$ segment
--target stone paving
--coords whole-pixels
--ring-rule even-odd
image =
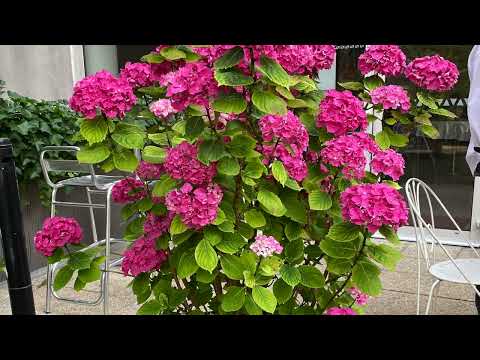
[[[371,299],[366,310],[366,314],[377,315],[416,315],[417,259],[416,244],[406,242],[401,245],[404,257],[397,267],[397,271],[393,272],[384,271],[381,276],[384,289],[379,297]],[[467,285],[459,284],[443,283],[440,288],[438,301],[433,313],[441,315],[476,315],[477,313],[474,302],[474,290]],[[134,315],[137,308],[135,297],[127,285],[131,279],[119,274],[111,273],[111,293],[110,310],[111,314],[124,315]],[[102,305],[90,306],[60,302],[54,299],[52,303],[52,314],[67,314],[71,315],[94,314],[102,315]],[[39,274],[32,279],[36,309],[38,314],[43,314],[45,301],[45,274]],[[421,309],[425,309],[429,290],[433,281],[426,270],[422,271],[421,292]],[[90,287],[78,294],[73,289],[71,285],[62,290],[61,294],[65,296],[80,296],[84,299],[92,299],[96,298],[94,283]],[[0,315],[11,314],[7,290],[4,284],[0,284]],[[468,248],[449,246],[448,249],[454,257],[474,257],[473,252]],[[443,260],[446,256],[439,254],[438,259]]]

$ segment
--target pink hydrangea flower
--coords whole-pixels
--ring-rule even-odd
[[[161,265],[166,261],[168,256],[166,251],[162,250],[156,250],[155,238],[149,238],[141,237],[135,241],[131,247],[124,252],[123,256],[124,256],[121,267],[125,276],[130,275],[135,277],[142,273],[160,269]]]
[[[408,221],[408,211],[406,203],[400,193],[395,189],[388,185],[381,183],[373,184],[362,184],[351,186],[341,193],[340,200],[342,211],[342,215],[345,220],[357,225],[366,226],[369,232],[374,233],[383,225],[387,225],[391,226],[396,230],[403,225],[407,225]]]
[[[438,55],[427,56],[414,59],[413,61],[409,63],[405,71],[405,76],[415,85],[430,91],[442,92],[451,90],[457,82],[459,77],[459,72],[457,66],[451,62]]]
[[[283,143],[291,145],[296,145],[297,149],[301,152],[305,151],[308,146],[309,138],[308,133],[305,127],[292,111],[288,111],[285,116],[275,115],[266,115],[259,120],[259,126],[261,130],[264,141],[271,142],[280,139]]]
[[[389,150],[379,152],[376,154],[371,162],[371,166],[372,172],[376,175],[382,173],[391,177],[395,181],[399,180],[404,173],[405,162],[402,155],[391,149],[387,149]]]
[[[410,99],[407,92],[401,86],[393,85],[388,85],[379,87],[373,90],[370,94],[372,102],[375,105],[381,104],[384,109],[390,109],[394,110],[398,109],[404,112],[408,112],[410,109]]]
[[[257,235],[254,242],[251,244],[250,248],[253,252],[259,256],[266,257],[272,256],[275,253],[280,255],[283,250],[283,246],[272,236],[261,235]]]
[[[150,238],[157,239],[168,231],[170,227],[171,222],[175,214],[169,212],[164,216],[158,216],[152,213],[149,213],[146,218],[144,224],[144,233],[146,238]]]
[[[144,187],[144,183],[141,181],[130,177],[121,180],[113,186],[111,194],[113,201],[117,203],[129,203],[137,201],[147,196],[147,193]]]
[[[406,57],[398,45],[372,45],[367,48],[365,52],[359,56],[358,65],[361,74],[365,76],[372,71],[387,76],[398,76],[402,74],[406,64]]]
[[[207,64],[212,65],[216,60],[222,56],[229,50],[235,47],[237,45],[209,45],[211,46],[203,47],[191,47],[191,50],[197,54],[203,57]]]
[[[88,76],[76,83],[73,90],[73,94],[69,101],[70,107],[75,111],[81,113],[86,119],[94,119],[97,115],[97,109],[109,119],[117,117],[123,118],[126,112],[130,111],[136,102],[136,98],[130,85],[127,80],[115,77],[107,71],[103,70],[93,75]]]
[[[178,112],[173,107],[171,102],[170,99],[160,99],[150,104],[149,108],[152,113],[157,117],[161,118],[165,118],[169,115]]]
[[[192,145],[185,141],[173,148],[168,149],[166,158],[164,163],[164,167],[167,173],[174,179],[181,179],[187,182],[197,185],[210,183],[216,174],[216,164],[212,163],[208,166],[201,163],[197,158],[198,151],[196,146]]]
[[[363,293],[358,289],[354,287],[347,290],[355,300],[356,304],[362,306],[366,305],[369,298],[369,296],[368,295]]]
[[[266,145],[262,146],[260,150],[264,156],[263,163],[268,166],[274,159],[278,159],[282,162],[290,177],[298,181],[302,181],[306,177],[308,173],[307,165],[300,151],[296,150],[292,154],[282,143],[275,145]],[[296,148],[294,145],[293,147],[295,150]]]
[[[214,78],[212,69],[202,62],[192,62],[185,65],[177,70],[165,75],[161,81],[161,84],[167,87],[167,91],[166,95],[171,99],[173,107],[178,111],[182,111],[188,106],[192,104],[208,106],[210,99],[216,96],[218,92],[217,82]]]
[[[67,244],[79,244],[83,236],[83,232],[78,222],[73,218],[68,218],[55,216],[55,217],[48,218],[44,221],[42,229],[35,234],[34,241],[36,250],[45,256],[51,256],[56,249],[64,246]]]
[[[320,104],[320,112],[317,118],[316,126],[320,128],[323,127],[330,133],[336,136],[342,135],[350,131],[361,130],[365,130],[368,124],[365,110],[363,108],[362,102],[349,91],[343,91],[329,90]]]
[[[273,56],[284,69],[291,74],[310,74],[317,70],[328,69],[332,66],[335,56],[336,51],[334,45],[275,45]]]
[[[164,175],[165,171],[163,165],[164,164],[153,164],[142,160],[138,165],[135,171],[136,175],[143,181],[156,180],[160,178],[163,173]]]
[[[336,167],[342,167],[342,172],[347,179],[362,179],[365,175],[365,168],[367,161],[365,151],[368,151],[374,154],[378,152],[379,149],[375,142],[365,133],[355,133],[348,135],[343,135],[337,138],[330,140],[325,143],[325,147],[321,150],[320,155],[323,162]]]
[[[186,226],[197,230],[211,223],[216,219],[218,212],[218,207],[223,197],[223,193],[220,187],[216,184],[211,184],[207,186],[201,186],[194,189],[190,183],[186,183],[178,190],[174,190],[168,193],[166,197],[166,205],[168,210],[180,215],[182,221]]]
[[[154,82],[152,76],[152,72],[150,64],[146,63],[135,63],[127,62],[123,69],[121,69],[120,78],[125,79],[129,83],[132,88],[137,88],[151,86]]]
[[[325,313],[325,315],[357,315],[357,314],[353,309],[349,308],[331,307],[333,308],[329,308]]]

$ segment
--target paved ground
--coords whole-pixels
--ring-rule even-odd
[[[370,300],[366,314],[383,315],[414,315],[416,311],[417,264],[415,243],[404,243],[401,250],[405,256],[398,266],[396,272],[385,271],[382,275],[384,289],[381,296]],[[477,314],[474,302],[474,294],[473,289],[466,285],[449,284],[445,283],[440,287],[439,298],[435,314],[450,315],[473,315]],[[130,279],[118,274],[111,274],[111,314],[135,314],[137,307],[135,298],[132,294],[131,289],[126,287]],[[73,304],[52,300],[52,314],[102,314],[102,306],[89,306]],[[43,283],[46,276],[41,274],[33,279],[35,302],[38,314],[43,314],[45,299],[45,287]],[[428,293],[433,280],[429,277],[428,272],[423,271],[421,291],[422,309],[425,308]],[[0,288],[0,314],[11,314],[7,290],[4,283]],[[447,247],[453,256],[466,257],[474,256],[469,248],[455,247]],[[90,286],[90,291],[84,291],[80,294],[85,299],[94,299],[97,295]],[[70,286],[61,291],[64,296],[78,296]],[[447,258],[442,254],[437,257],[442,260]]]

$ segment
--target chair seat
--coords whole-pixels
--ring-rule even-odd
[[[73,186],[92,187],[96,186],[92,180],[92,175],[86,175],[84,176],[74,177],[63,180],[58,182],[57,185],[64,186]],[[107,190],[112,184],[123,177],[119,176],[96,175],[95,176],[97,183],[97,188],[101,190]]]
[[[441,280],[457,283],[468,284],[468,282],[459,271],[453,262],[448,260],[432,265],[429,270],[432,275]],[[480,259],[455,259],[455,261],[459,267],[472,283],[476,285],[480,285]]]

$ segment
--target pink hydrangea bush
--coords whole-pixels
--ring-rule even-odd
[[[434,137],[434,127],[418,120],[453,115],[434,108],[440,94],[430,95],[427,91],[444,92],[456,83],[458,76],[448,61],[435,56],[415,59],[409,63],[397,45],[370,45],[358,60],[359,71],[366,77],[363,81],[340,83],[338,89],[319,91],[314,80],[318,71],[330,68],[335,58],[335,48],[331,45],[238,45],[188,46],[160,45],[139,63],[127,64],[118,79],[104,72],[88,77],[77,84],[70,105],[89,119],[82,122],[78,158],[82,163],[99,165],[106,171],[115,169],[132,173],[112,188],[112,200],[125,206],[120,215],[128,223],[124,238],[134,243],[125,253],[122,266],[124,274],[134,277],[132,286],[140,306],[139,314],[308,314],[353,315],[361,313],[369,298],[379,295],[380,269],[398,262],[395,231],[408,223],[408,209],[396,183],[404,174],[405,162],[401,154],[409,135],[418,131]],[[49,232],[38,235],[39,251],[53,255],[53,261],[76,255],[54,252],[59,236],[50,244]],[[402,75],[424,90],[411,89],[407,92],[395,82]],[[391,244],[381,244],[385,251],[379,256],[373,234],[379,230]],[[368,123],[381,124],[382,133],[367,134]],[[81,288],[83,279],[76,277],[76,288]],[[366,275],[358,276],[359,261]],[[103,260],[98,258],[90,266],[98,266]],[[241,295],[230,301],[232,293]]]
[[[433,92],[443,92],[451,90],[458,80],[459,76],[459,72],[457,66],[451,62],[438,55],[417,58],[408,64],[405,71],[405,76],[413,83],[417,86]]]
[[[117,78],[105,70],[101,70],[93,75],[88,76],[76,83],[73,90],[73,94],[68,103],[72,109],[82,114],[86,119],[93,119],[98,115],[96,111],[100,111],[107,119],[119,118],[123,118],[127,112],[131,110],[136,103],[136,99],[131,86],[128,81],[122,78]]]
[[[45,256],[52,256],[55,250],[69,244],[79,244],[83,237],[83,232],[79,224],[76,219],[54,216],[55,217],[48,218],[44,221],[42,229],[35,234],[34,243],[36,250]]]
[[[330,90],[325,93],[325,98],[321,101],[320,106],[319,113],[316,124],[320,128],[325,128],[327,131],[335,136],[343,135],[350,131],[365,130],[367,126],[367,117],[361,101],[349,91],[342,91]]]

